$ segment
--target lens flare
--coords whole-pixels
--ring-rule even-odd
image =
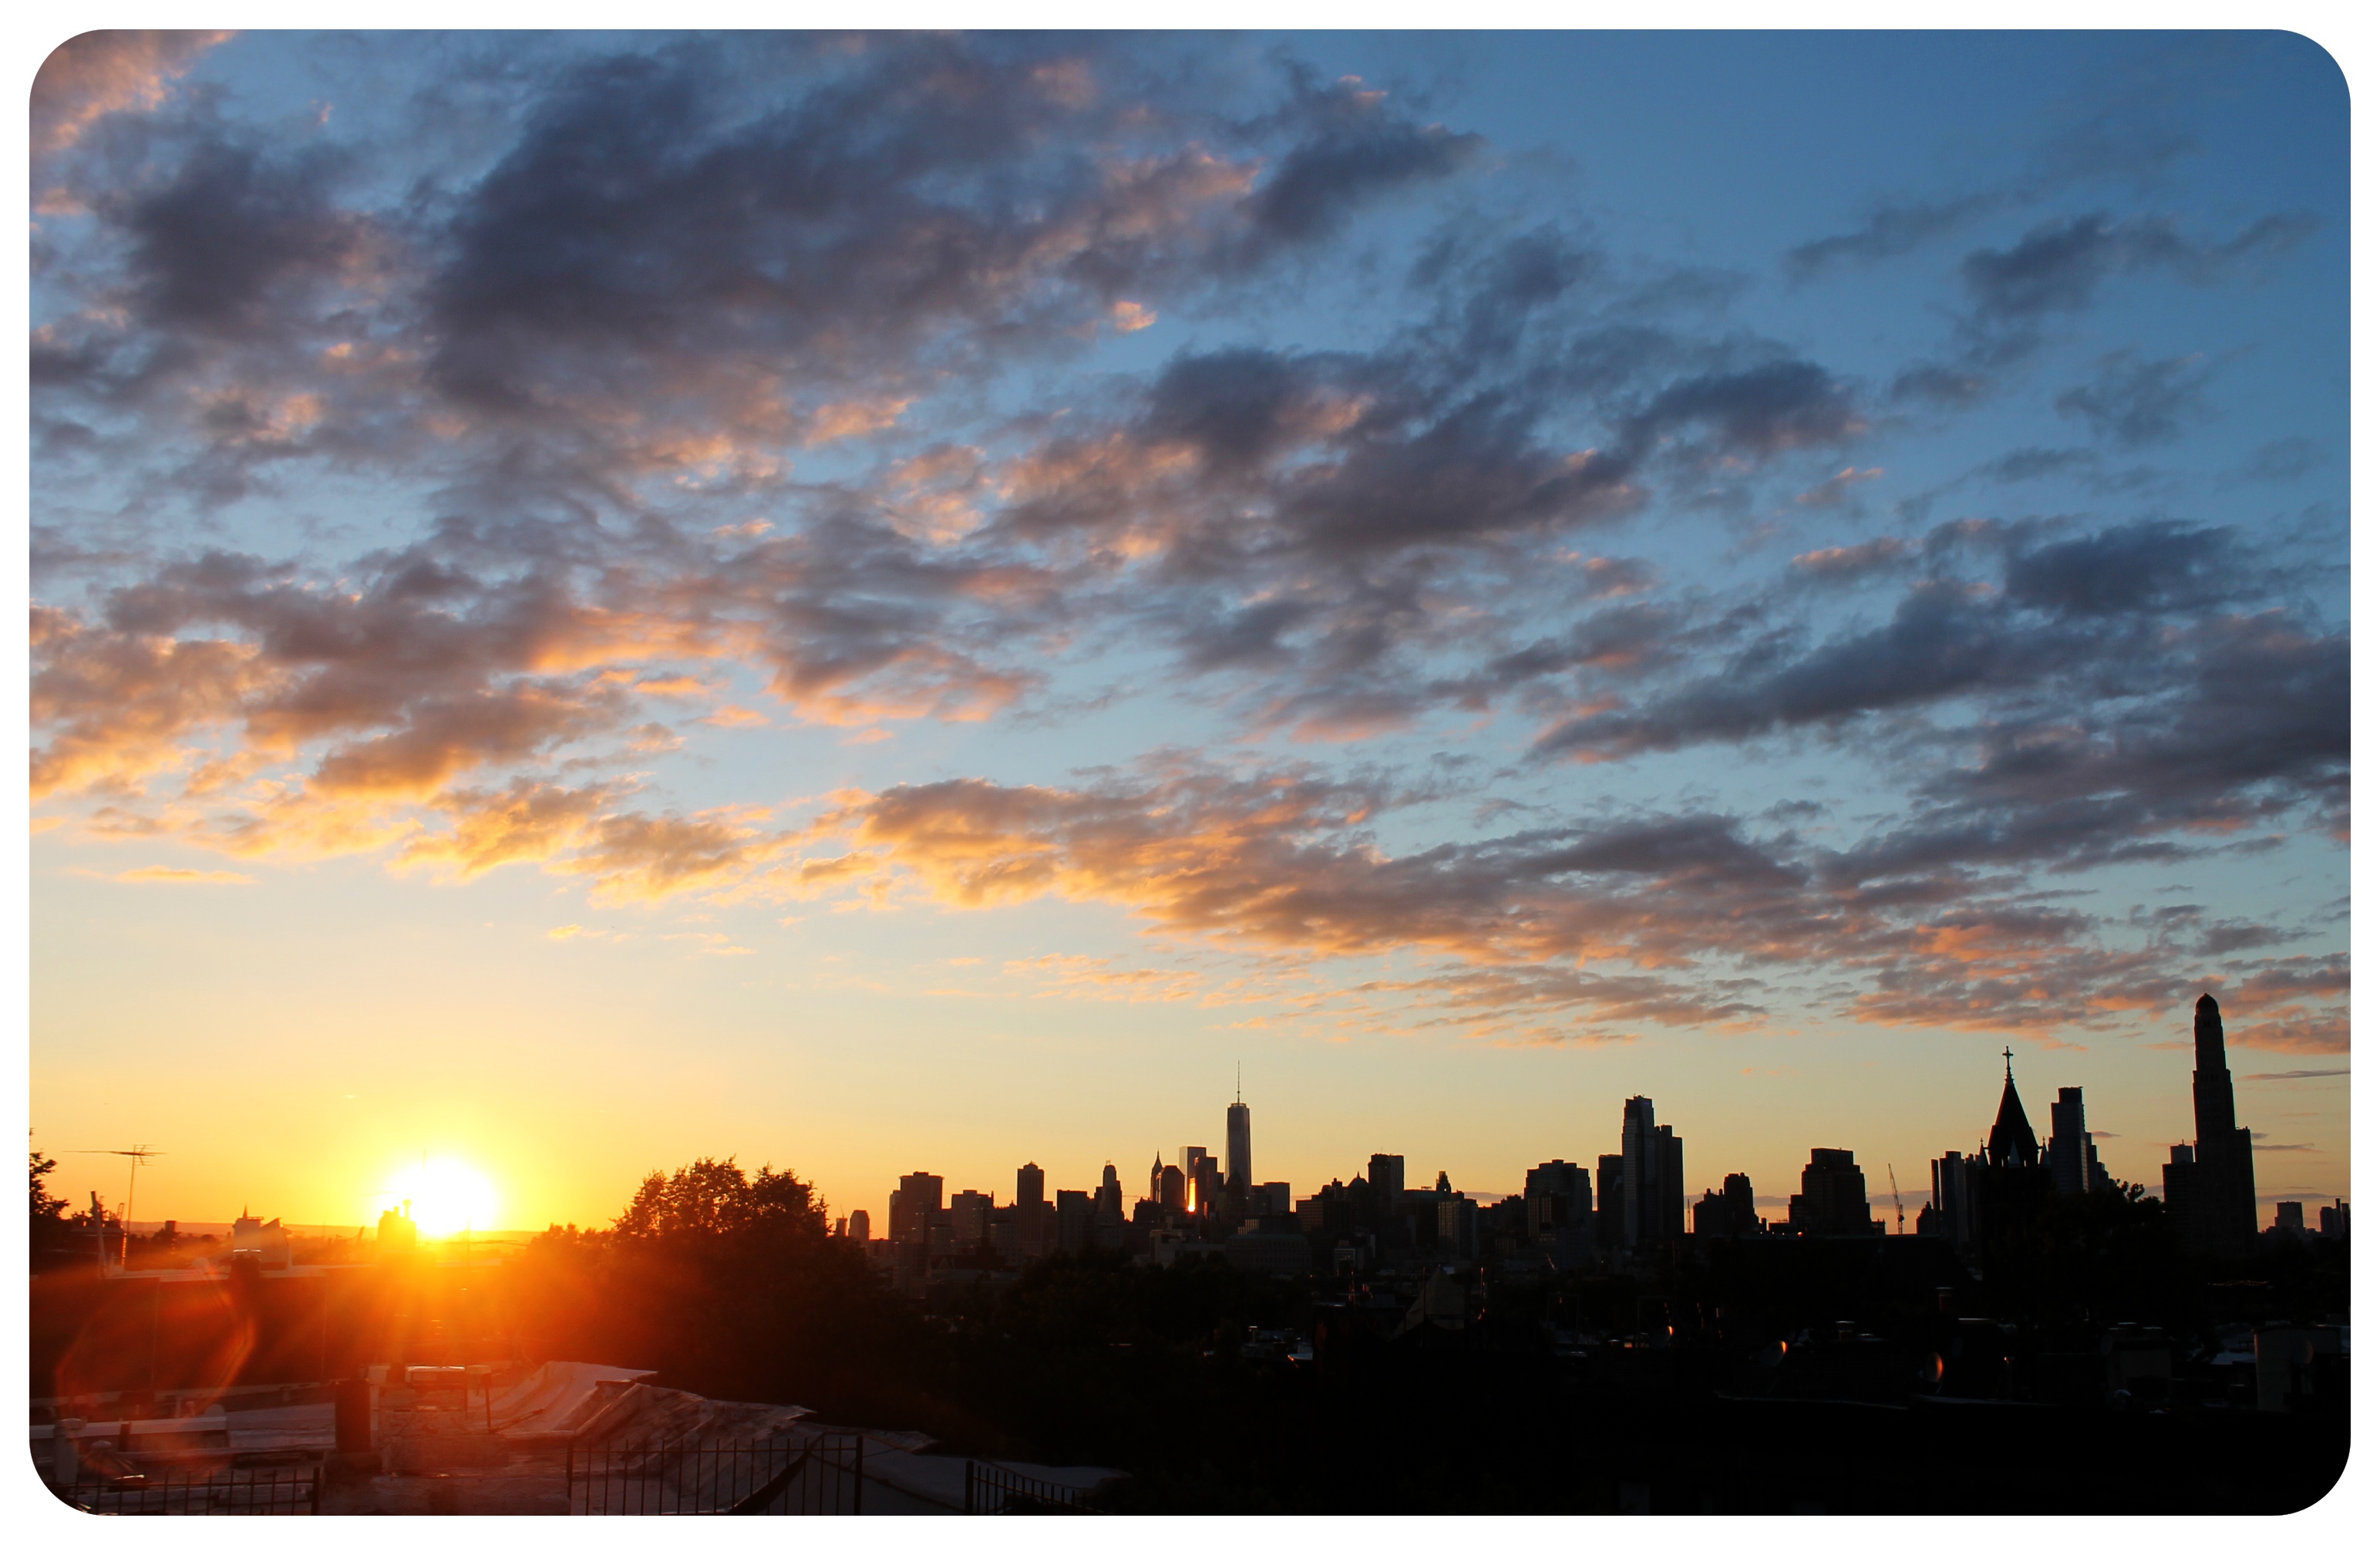
[[[407,1210],[424,1237],[443,1237],[470,1230],[483,1231],[496,1225],[501,1206],[497,1191],[485,1175],[457,1159],[434,1157],[407,1166],[390,1178],[375,1206],[375,1213],[393,1209]]]

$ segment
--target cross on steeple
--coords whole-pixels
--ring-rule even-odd
[[[2012,1084],[2012,1049],[2005,1045],[2003,1054],[2006,1064],[2006,1077],[2009,1082]]]

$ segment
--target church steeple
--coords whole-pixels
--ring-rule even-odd
[[[1995,1167],[2034,1167],[2039,1163],[2040,1148],[2012,1079],[2012,1049],[2003,1048],[2006,1069],[2002,1099],[1986,1143],[1986,1161]]]

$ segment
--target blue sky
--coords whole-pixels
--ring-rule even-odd
[[[711,37],[104,33],[76,40],[44,67],[33,116],[33,1122],[44,1144],[171,1148],[141,1207],[358,1219],[395,1165],[432,1147],[488,1170],[519,1226],[605,1216],[648,1168],[729,1150],[817,1177],[841,1211],[918,1164],[993,1189],[1028,1158],[1069,1188],[1187,1141],[1216,1146],[1233,1065],[1245,1066],[1262,1168],[1306,1190],[1383,1148],[1480,1193],[1613,1147],[1620,1101],[1647,1092],[1685,1138],[1693,1185],[1741,1169],[1781,1198],[1810,1146],[1853,1147],[1874,1182],[1981,1136],[2007,1043],[2039,1124],[2058,1085],[2082,1083],[2111,1168],[2143,1183],[2189,1125],[2188,1003],[2223,998],[2267,1197],[2338,1194],[2347,1177],[2347,98],[2335,66],[2280,33]]]

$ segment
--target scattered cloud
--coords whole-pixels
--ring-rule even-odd
[[[31,93],[31,147],[36,157],[74,145],[96,121],[114,112],[152,110],[164,103],[171,82],[186,74],[200,58],[233,34],[222,31],[101,30],[82,33],[59,45],[44,61],[35,78]]]
[[[216,870],[205,870],[160,865],[152,865],[103,876],[117,883],[220,884],[252,884],[258,882],[255,875],[236,871]]]

